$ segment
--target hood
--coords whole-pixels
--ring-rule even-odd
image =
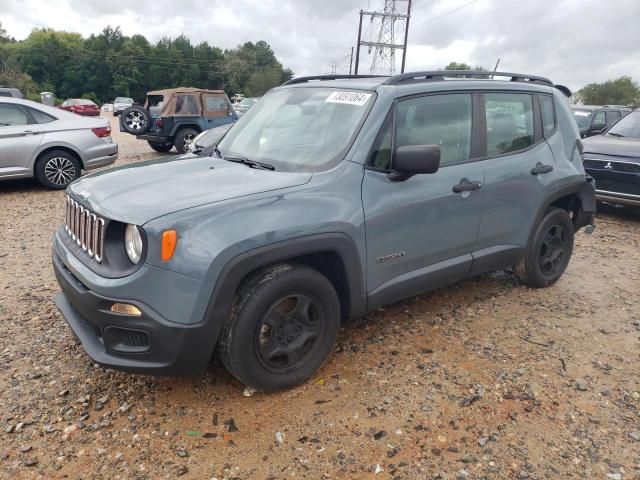
[[[582,140],[585,154],[589,153],[623,157],[634,157],[640,159],[640,140],[628,139],[602,135],[596,135]]]
[[[251,168],[247,166],[211,157],[205,157],[161,159],[129,165],[88,175],[72,183],[68,188],[70,195],[95,212],[109,219],[141,225],[155,218],[184,209],[240,197],[302,185],[310,180],[312,173],[285,173]]]

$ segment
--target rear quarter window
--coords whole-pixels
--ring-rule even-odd
[[[541,115],[542,116],[543,130],[544,137],[547,138],[552,135],[555,130],[556,126],[556,122],[554,105],[552,96],[543,95],[539,95]]]

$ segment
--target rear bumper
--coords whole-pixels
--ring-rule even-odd
[[[53,257],[54,271],[62,292],[55,297],[55,303],[88,355],[96,362],[106,367],[132,372],[164,376],[184,376],[201,374],[207,368],[216,340],[216,336],[207,323],[192,326],[174,323],[165,319],[149,306],[141,302],[102,296],[88,289],[64,264],[54,250]],[[135,305],[142,313],[137,317],[115,313],[110,310],[112,303],[126,303]]]
[[[145,140],[152,143],[162,144],[167,143],[173,143],[174,139],[170,136],[160,135],[150,135],[144,134],[146,135],[137,135],[136,138],[140,140]]]
[[[115,153],[109,154],[96,158],[91,159],[84,162],[84,170],[90,170],[114,164],[118,157],[118,150],[116,144]]]

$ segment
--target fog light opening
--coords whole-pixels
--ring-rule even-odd
[[[111,306],[110,310],[115,313],[126,315],[139,317],[143,313],[135,306],[130,304],[120,303],[115,303]]]

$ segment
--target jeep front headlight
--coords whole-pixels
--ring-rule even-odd
[[[142,237],[139,230],[138,226],[131,224],[127,224],[125,231],[125,236],[124,240],[125,248],[127,255],[129,259],[133,264],[137,264],[140,260],[142,255],[143,245]]]

